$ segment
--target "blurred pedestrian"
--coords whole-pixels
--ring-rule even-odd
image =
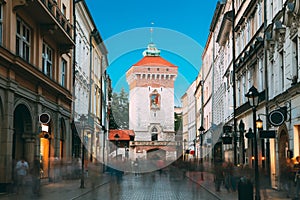
[[[31,169],[30,170],[31,175],[32,179],[32,190],[33,194],[39,194],[40,190],[40,160],[37,158],[36,158],[33,163],[33,165]]]
[[[17,178],[17,193],[19,193],[20,189],[21,189],[24,194],[24,179],[26,176],[28,172],[29,166],[27,162],[24,158],[22,158],[17,162],[16,166]]]
[[[214,165],[214,177],[215,189],[218,193],[220,190],[221,185],[224,181],[224,176],[222,166],[222,162],[215,162]]]
[[[282,185],[283,190],[286,192],[287,199],[288,198],[290,197],[292,182],[294,179],[294,175],[292,163],[290,158],[287,158],[286,161],[287,162],[283,164],[281,172],[280,178]]]
[[[136,177],[139,173],[139,161],[137,157],[136,159],[133,163],[133,167],[135,174]]]
[[[300,185],[300,156],[297,156],[296,158],[296,162],[294,166],[295,178],[294,176],[295,186],[296,184],[295,198],[293,199],[299,199]]]
[[[248,177],[244,176],[242,177],[241,177],[238,183],[238,200],[253,200],[253,185]]]
[[[165,164],[163,160],[161,159],[159,159],[158,161],[157,159],[156,166],[159,172],[160,176],[161,176],[163,172],[163,168],[165,167]]]
[[[228,162],[224,162],[223,164],[224,174],[225,183],[225,187],[229,193],[231,191],[236,191],[236,185],[234,177],[234,167],[233,163],[229,160]]]

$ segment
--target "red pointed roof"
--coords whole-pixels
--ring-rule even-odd
[[[163,58],[159,56],[144,56],[142,59],[132,66],[161,66],[172,67],[176,67],[176,66]]]

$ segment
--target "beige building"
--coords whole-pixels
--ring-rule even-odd
[[[13,182],[15,162],[23,156],[31,165],[35,157],[40,159],[43,171],[42,178],[56,179],[53,172],[54,163],[52,158],[67,161],[72,155],[72,141],[70,123],[72,116],[72,93],[73,89],[72,80],[72,49],[74,45],[72,25],[73,21],[73,4],[71,0],[20,1],[14,0],[9,1],[3,0],[0,4],[1,21],[0,26],[0,53],[1,57],[0,68],[0,117],[1,121],[0,128],[0,141],[1,145],[0,158],[0,188],[4,190],[6,185]],[[39,117],[43,113],[51,118],[43,120],[43,127],[48,126],[48,133],[41,131]]]

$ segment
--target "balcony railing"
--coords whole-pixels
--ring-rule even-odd
[[[74,44],[73,37],[73,25],[70,23],[72,20],[67,19],[57,4],[56,0],[39,0],[29,1],[13,0],[13,9],[17,11],[17,10],[22,9],[26,13],[30,13],[30,14],[42,28],[43,34],[52,34],[52,37],[56,39],[57,43],[59,43],[61,47],[67,48],[71,48]]]
[[[43,3],[48,9],[56,19],[58,22],[63,28],[70,37],[72,37],[71,32],[72,25],[69,22],[65,16],[61,11],[58,6],[56,1],[54,0],[41,0]]]

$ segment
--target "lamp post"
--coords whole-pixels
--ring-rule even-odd
[[[198,130],[200,134],[199,133],[200,141],[200,146],[201,150],[200,154],[201,152],[200,157],[200,162],[202,165],[203,161],[203,147],[202,149],[203,145],[203,135],[205,130],[203,126],[201,125],[199,129]]]
[[[243,164],[245,163],[244,148],[244,140],[245,124],[244,125],[243,120],[240,120],[239,127],[240,136],[239,134],[240,151],[240,158],[241,162],[239,162]]]
[[[253,136],[254,142],[254,151],[255,177],[255,200],[260,200],[260,184],[259,179],[258,160],[258,154],[257,139],[256,128],[257,130],[256,121],[256,109],[258,105],[259,101],[259,93],[257,89],[253,86],[249,89],[249,90],[247,94],[244,95],[248,98],[248,101],[253,111],[253,124],[254,138]]]
[[[196,137],[193,141],[194,151],[194,162],[195,164],[196,154]]]
[[[84,160],[85,152],[84,139],[84,135],[85,123],[87,119],[85,115],[81,115],[79,119],[82,127],[82,135],[81,139],[82,149],[81,164],[81,177],[80,188],[84,188],[85,187],[84,184]]]
[[[125,145],[125,157],[127,161],[129,157],[129,147],[128,149],[127,145]]]
[[[187,160],[186,159],[186,144],[187,140],[185,138],[183,141],[183,161]]]
[[[116,143],[116,159],[117,161],[118,151],[118,141],[120,137],[118,134],[115,134],[114,136]]]
[[[203,138],[204,132],[205,130],[203,126],[201,125],[199,129],[198,128],[200,140],[200,150],[201,148],[200,155],[200,166],[201,176],[201,180],[204,180],[203,171]]]

